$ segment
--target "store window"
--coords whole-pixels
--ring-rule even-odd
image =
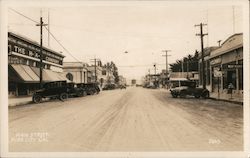
[[[236,70],[231,70],[233,71],[228,71],[227,74],[227,78],[226,83],[225,87],[226,85],[225,89],[227,89],[228,86],[231,82],[234,86],[235,88],[236,86]]]
[[[206,72],[207,70],[206,75],[206,84],[209,85],[210,85],[210,75],[211,77],[210,70],[210,63],[208,60],[206,63]]]

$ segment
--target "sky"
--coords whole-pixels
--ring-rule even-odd
[[[44,23],[49,23],[50,31],[60,42],[75,58],[72,58],[51,36],[48,44],[48,32],[43,28],[44,37],[43,45],[57,51],[62,51],[65,56],[64,61],[81,61],[91,64],[90,59],[97,58],[104,63],[112,61],[117,65],[119,73],[128,79],[139,79],[150,71],[154,73],[153,64],[156,63],[157,73],[166,68],[162,50],[170,50],[168,60],[169,63],[173,63],[178,60],[189,54],[194,54],[195,50],[201,51],[200,38],[195,34],[200,32],[199,27],[194,27],[195,24],[204,23],[209,24],[204,27],[204,33],[209,33],[204,38],[204,46],[218,46],[217,40],[225,41],[230,36],[235,33],[243,32],[242,23],[242,10],[241,6],[224,5],[191,5],[174,5],[166,3],[163,5],[133,5],[132,1],[130,5],[87,5],[56,7],[10,7],[13,9],[35,21],[39,21],[40,15],[42,15]],[[35,23],[9,9],[8,12],[8,30],[25,36],[38,42],[40,41],[40,28],[34,25]]]

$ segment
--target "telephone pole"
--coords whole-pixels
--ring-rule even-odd
[[[204,90],[206,87],[206,81],[205,68],[204,57],[203,38],[205,35],[209,35],[206,33],[204,35],[203,30],[203,26],[208,25],[206,24],[201,23],[194,26],[196,27],[200,27],[200,34],[196,34],[196,36],[200,36],[201,42],[201,51],[202,65],[202,83]]]
[[[39,65],[40,69],[40,77],[39,75],[40,81],[40,88],[42,88],[43,72],[42,74],[43,66],[43,51],[42,53],[43,49],[43,26],[45,26],[48,24],[44,24],[42,19],[42,15],[40,18],[40,23],[38,24],[36,24],[36,26],[40,26],[40,67]]]
[[[168,56],[172,56],[167,54],[169,53],[168,52],[172,51],[170,50],[165,50],[161,51],[167,53],[164,55],[161,55],[166,57],[166,78],[168,74]]]
[[[97,81],[97,67],[96,62],[101,60],[98,60],[100,59],[95,58],[90,60],[93,62],[94,62],[94,66],[95,78],[95,84]]]
[[[154,63],[153,67],[154,65],[154,75],[155,81],[154,85],[156,86],[156,63]]]

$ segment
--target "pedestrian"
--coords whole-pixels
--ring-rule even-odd
[[[228,88],[228,94],[231,94],[231,98],[229,99],[232,99],[232,90],[235,88],[233,84],[231,83],[229,83]]]

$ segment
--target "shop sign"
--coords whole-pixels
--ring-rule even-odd
[[[28,44],[25,43],[25,42],[17,40],[18,39],[13,40],[15,39],[9,37],[9,42],[13,42],[8,44],[9,54],[10,56],[12,51],[17,53],[31,57],[37,58],[40,59],[40,48],[34,45]],[[48,51],[43,49],[43,56],[44,56],[43,60],[57,64],[62,65],[62,63],[63,57],[60,56]]]
[[[214,68],[214,77],[222,77],[223,74],[222,71],[221,72],[219,68]]]
[[[227,65],[227,68],[230,69],[234,69],[243,68],[243,65],[241,64],[231,64]]]
[[[220,57],[219,58],[215,58],[210,61],[211,66],[212,65],[221,63],[221,61],[222,61]]]

